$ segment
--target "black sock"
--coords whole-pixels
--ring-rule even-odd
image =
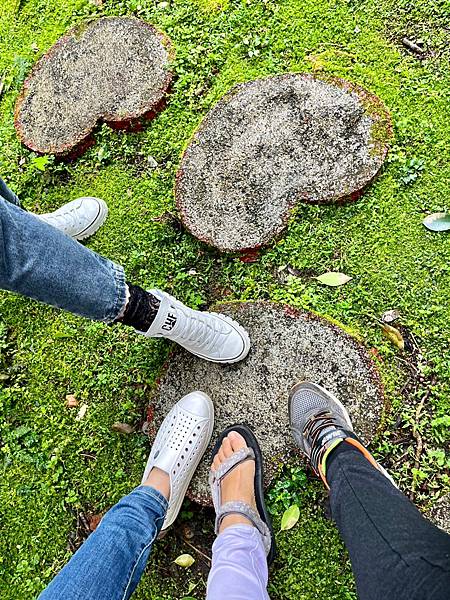
[[[160,306],[160,301],[157,297],[138,286],[127,284],[128,286],[130,297],[123,316],[115,321],[131,326],[140,331],[146,332],[154,321]]]

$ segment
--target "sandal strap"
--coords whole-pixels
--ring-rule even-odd
[[[209,483],[214,507],[217,513],[221,505],[221,481],[235,468],[239,465],[248,460],[254,460],[255,458],[253,448],[245,447],[236,452],[222,463],[216,471],[211,470],[209,476]]]
[[[238,514],[243,516],[248,519],[259,532],[262,538],[265,551],[267,556],[270,551],[272,543],[270,530],[268,526],[261,518],[257,511],[247,504],[241,501],[231,501],[222,505],[217,511],[215,525],[215,530],[216,536],[219,532],[219,529],[223,519],[227,516],[233,514]]]
[[[215,473],[215,479],[220,482],[230,471],[240,464],[244,462],[249,459],[255,459],[255,455],[253,449],[249,447],[246,447],[241,449],[234,453],[220,465],[219,469]]]

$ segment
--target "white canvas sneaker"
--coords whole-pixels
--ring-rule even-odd
[[[103,200],[92,197],[82,197],[68,203],[51,213],[35,216],[67,235],[79,241],[86,239],[95,233],[105,221],[108,214],[108,208],[106,204]]]
[[[170,496],[167,513],[161,530],[167,529],[175,521],[180,509],[190,482],[201,459],[207,448],[211,438],[214,422],[214,408],[211,399],[201,391],[194,391],[177,402],[165,418],[156,436],[146,467],[142,480],[144,484],[152,468],[157,467],[169,475],[170,485]]]
[[[193,354],[203,359],[218,363],[235,363],[245,358],[250,350],[250,339],[245,329],[228,316],[210,312],[197,311],[189,308],[168,294],[157,289],[148,291],[158,298],[161,303],[156,317],[148,331],[143,333],[148,337],[165,337],[177,343]]]

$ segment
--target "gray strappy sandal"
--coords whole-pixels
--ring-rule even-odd
[[[216,512],[215,533],[218,534],[221,523],[226,516],[232,514],[240,514],[247,518],[261,534],[269,566],[275,557],[275,541],[271,521],[264,502],[263,475],[263,464],[261,451],[258,443],[252,431],[244,425],[235,425],[226,429],[221,435],[217,441],[212,454],[213,459],[218,451],[224,438],[232,431],[240,433],[244,438],[248,447],[237,451],[222,464],[217,471],[210,471],[209,479],[214,507]],[[222,504],[221,497],[221,484],[224,478],[235,468],[247,460],[255,460],[255,479],[254,483],[257,511],[247,504],[241,501],[233,501]]]

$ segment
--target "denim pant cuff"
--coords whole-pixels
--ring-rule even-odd
[[[116,289],[116,295],[114,303],[110,311],[108,312],[103,320],[106,323],[112,323],[123,313],[127,300],[127,287],[124,269],[122,266],[110,261],[110,266]]]
[[[142,493],[156,501],[160,510],[160,517],[165,516],[168,508],[168,501],[159,491],[152,487],[143,485],[140,485],[131,492],[131,494],[141,495]]]

